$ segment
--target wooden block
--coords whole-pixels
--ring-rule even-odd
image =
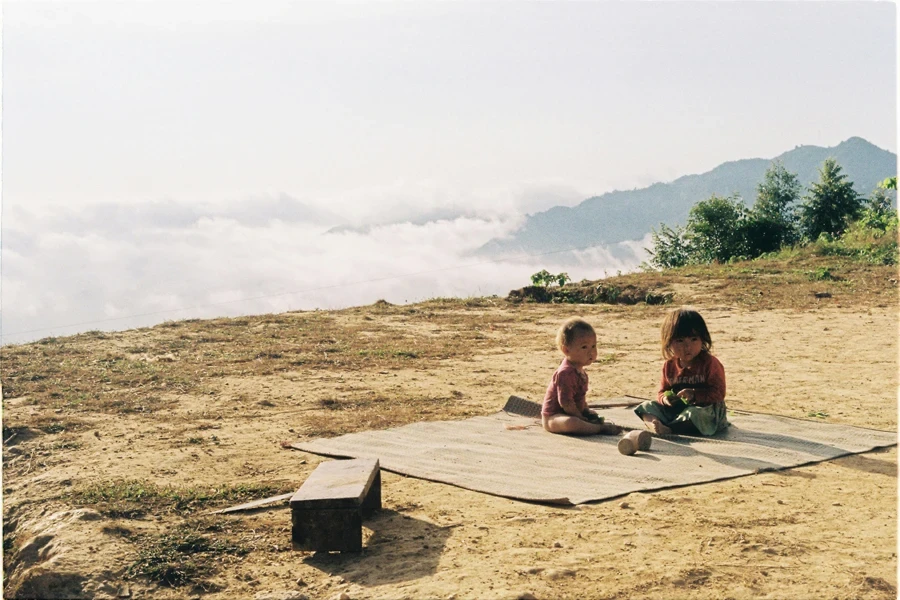
[[[360,551],[362,547],[362,519],[381,507],[381,489],[380,466],[378,460],[369,459],[334,460],[321,463],[291,498],[293,548],[300,550],[321,550]]]
[[[361,513],[364,518],[368,518],[376,511],[382,509],[382,500],[381,485],[380,468],[376,460],[375,475],[371,485],[370,490],[366,493],[361,505]]]
[[[346,508],[359,508],[373,488],[377,488],[378,503],[376,508],[381,508],[380,473],[380,465],[377,459],[331,460],[320,464],[291,498],[291,507],[299,506],[306,509],[323,508],[327,509]]]
[[[362,512],[358,509],[328,509],[292,510],[292,546],[293,550],[358,552],[362,550]]]

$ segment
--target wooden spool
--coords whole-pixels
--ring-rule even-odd
[[[618,442],[617,447],[620,453],[624,455],[634,455],[638,450],[645,451],[650,449],[652,441],[652,437],[648,431],[642,430],[633,430],[625,434]]]

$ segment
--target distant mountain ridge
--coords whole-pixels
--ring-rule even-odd
[[[722,196],[738,193],[749,206],[755,202],[758,185],[772,162],[779,159],[788,171],[796,173],[805,193],[809,184],[819,179],[819,169],[827,158],[835,158],[859,194],[867,196],[884,178],[897,175],[897,155],[858,137],[852,137],[834,147],[799,146],[772,159],[755,158],[726,162],[703,174],[683,176],[669,183],[657,183],[645,188],[626,191],[615,191],[589,198],[574,207],[555,207],[529,216],[521,227],[509,237],[492,240],[472,253],[479,256],[499,256],[512,254],[552,252],[556,250],[611,245],[642,238],[661,223],[672,225],[685,223],[692,205],[715,194]]]

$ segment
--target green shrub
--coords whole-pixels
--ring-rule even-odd
[[[531,275],[531,280],[533,285],[543,287],[548,287],[554,284],[562,286],[571,281],[571,279],[567,273],[551,274],[546,270],[542,270]]]
[[[807,275],[811,281],[818,281],[835,280],[836,278],[831,274],[830,270],[826,267],[819,267],[812,271],[807,271]]]

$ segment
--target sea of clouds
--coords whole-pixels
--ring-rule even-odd
[[[543,269],[568,272],[574,280],[599,278],[608,274],[635,269],[644,258],[647,239],[624,244],[615,249],[597,248],[569,253],[481,258],[470,254],[489,240],[510,234],[523,224],[525,215],[557,205],[575,205],[586,196],[565,186],[547,185],[517,190],[495,190],[473,194],[450,193],[422,184],[348,194],[325,201],[300,200],[280,192],[227,201],[194,203],[173,200],[67,205],[26,206],[6,203],[2,226],[2,343],[9,344],[93,330],[121,330],[189,318],[206,318],[367,305],[381,299],[400,304],[440,297],[505,296],[510,290],[530,284],[530,274]]]

